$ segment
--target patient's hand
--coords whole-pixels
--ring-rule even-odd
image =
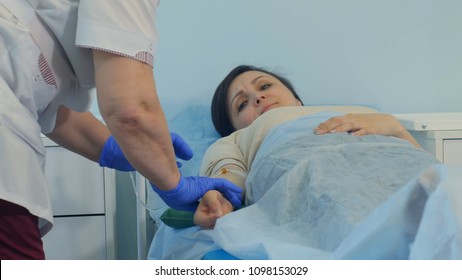
[[[350,132],[352,135],[359,136],[371,134],[377,134],[397,137],[408,141],[415,146],[420,148],[421,147],[400,122],[397,118],[389,114],[375,113],[368,114],[347,114],[343,116],[334,117],[322,123],[314,129],[316,134],[321,134],[339,132]]]
[[[231,203],[219,192],[215,190],[211,190],[206,193],[202,198],[198,207],[194,215],[194,223],[202,228],[208,229],[212,229],[215,225],[217,219],[233,211],[233,207]]]
[[[316,133],[321,134],[332,132],[350,132],[355,135],[379,134],[384,135],[393,136],[404,129],[397,119],[390,115],[377,113],[372,113],[370,114],[347,114],[343,116],[334,117],[320,124],[315,130]]]

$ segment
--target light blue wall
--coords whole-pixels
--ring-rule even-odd
[[[290,78],[306,104],[357,104],[370,105],[388,113],[461,111],[462,97],[462,0],[288,0],[162,0],[159,6],[157,21],[160,39],[156,54],[155,73],[158,91],[167,115],[171,115],[195,99],[208,104],[216,86],[232,67],[242,63],[269,67]]]

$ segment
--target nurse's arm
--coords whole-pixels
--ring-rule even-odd
[[[93,161],[98,162],[100,154],[105,142],[110,135],[109,131],[104,124],[103,124],[89,112],[82,113],[73,111],[64,106],[59,107],[55,127],[51,133],[47,134],[48,137],[63,147],[69,150],[79,154]]]
[[[176,164],[174,152],[166,120],[157,95],[152,66],[132,59],[101,51],[93,50],[94,62],[99,109],[104,120],[111,133],[115,138],[124,154],[133,167],[160,189],[165,190],[173,189],[178,184],[180,175]]]

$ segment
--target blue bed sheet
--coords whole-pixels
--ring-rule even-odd
[[[219,249],[217,250],[211,251],[205,254],[202,258],[202,260],[238,260],[240,259],[236,257],[221,249]]]

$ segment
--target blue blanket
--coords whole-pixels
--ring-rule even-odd
[[[183,230],[160,229],[152,245],[150,258],[178,258],[182,259],[201,258],[209,251],[222,249],[241,259],[334,259],[349,258],[398,259],[409,258],[426,203],[441,179],[441,172],[423,171],[438,163],[430,154],[414,147],[405,141],[391,137],[372,135],[358,137],[345,133],[337,133],[320,136],[313,134],[313,127],[331,116],[330,112],[306,116],[277,126],[268,133],[254,161],[246,183],[248,189],[247,200],[249,206],[219,219],[214,230],[201,230],[196,227]],[[461,222],[448,217],[450,224],[460,231]],[[440,174],[438,179],[429,179],[426,187],[421,183],[422,179]],[[417,258],[426,258],[426,254]]]

